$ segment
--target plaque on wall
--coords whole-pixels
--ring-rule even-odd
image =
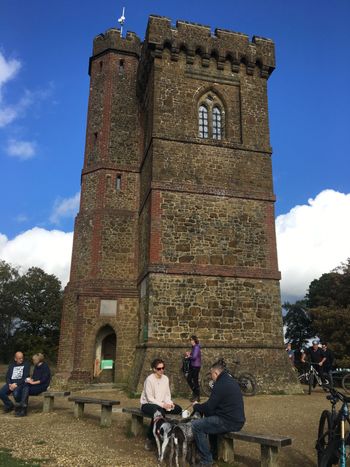
[[[117,307],[117,300],[101,300],[100,305],[100,316],[103,316],[116,317]]]

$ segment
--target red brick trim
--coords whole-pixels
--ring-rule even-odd
[[[151,197],[151,211],[150,218],[151,216],[150,237],[150,250],[149,259],[150,263],[156,263],[161,261],[161,253],[162,249],[161,240],[161,193],[158,191],[153,191]]]
[[[191,275],[198,275],[205,276],[243,278],[281,280],[281,273],[277,270],[257,268],[254,269],[250,268],[227,266],[200,265],[182,264],[157,264],[153,263],[148,266],[140,275],[138,279],[139,284],[144,278],[144,277],[151,273],[158,274]]]

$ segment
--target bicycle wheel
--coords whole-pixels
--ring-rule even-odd
[[[207,372],[201,379],[200,381],[201,393],[202,394],[208,397],[209,397],[213,388],[214,382],[211,377],[211,373],[209,372]]]
[[[310,395],[312,391],[314,382],[314,374],[311,373],[309,377],[309,385],[308,394]]]
[[[253,396],[256,394],[257,390],[257,384],[255,379],[254,376],[249,373],[243,373],[238,376],[237,380],[240,387],[243,395],[246,396]]]
[[[332,416],[330,411],[324,410],[321,415],[319,423],[318,433],[318,437],[316,445],[318,463],[318,467],[331,467],[335,463],[337,463],[339,457],[339,453],[337,445],[332,428]]]
[[[348,393],[350,393],[350,373],[349,371],[342,379],[341,384],[343,389]]]

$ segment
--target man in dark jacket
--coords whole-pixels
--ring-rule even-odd
[[[21,399],[22,390],[25,383],[26,378],[29,377],[30,370],[30,366],[28,362],[24,362],[24,357],[22,352],[16,352],[14,357],[14,361],[9,365],[8,370],[6,376],[6,383],[0,390],[0,398],[4,404],[4,412],[6,413],[12,411],[14,408],[14,404],[8,397],[11,393],[16,402],[19,402]]]
[[[212,392],[208,401],[202,404],[194,403],[193,410],[202,413],[205,417],[201,419],[192,421],[193,432],[196,444],[201,457],[201,462],[200,466],[211,466],[213,461],[212,454],[207,439],[207,435],[214,435],[228,432],[241,430],[245,422],[243,398],[238,383],[225,370],[224,362],[220,360],[211,367],[211,376],[215,383]]]

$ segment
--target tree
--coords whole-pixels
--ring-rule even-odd
[[[2,345],[0,347],[0,359],[7,361],[16,350],[21,350],[30,355],[39,351],[47,355],[50,360],[55,360],[58,346],[60,319],[63,299],[60,281],[53,275],[47,274],[39,268],[33,267],[28,272],[21,276],[17,269],[1,260],[0,265],[0,337]]]
[[[0,359],[7,361],[10,355],[10,343],[15,327],[16,319],[18,316],[18,292],[17,290],[19,274],[17,270],[4,261],[0,261],[0,340],[1,344],[0,349]]]
[[[293,349],[299,349],[304,346],[308,339],[314,335],[314,331],[312,325],[312,320],[306,307],[306,304],[304,300],[300,300],[293,304],[286,302],[283,305],[283,307],[287,312],[283,319],[283,323],[286,327],[286,331],[285,336],[292,345]]]
[[[327,341],[330,347],[334,352],[338,366],[350,366],[350,257],[347,261],[329,273],[325,273],[318,279],[313,280],[310,285],[305,300],[306,305],[312,322],[312,326],[316,334],[323,340]]]
[[[62,303],[63,298],[60,281],[53,275],[49,275],[39,268],[33,267],[28,270],[28,272],[19,278],[19,287],[21,292],[19,297],[20,307],[19,317],[21,323],[14,335],[14,342],[26,352],[34,353],[39,351],[44,352],[51,360],[56,355],[59,337],[59,331]]]
[[[326,341],[335,354],[338,367],[350,367],[350,306],[345,308],[335,307],[328,307],[322,306],[310,310],[310,314],[312,318],[312,323],[316,333],[322,340]]]

